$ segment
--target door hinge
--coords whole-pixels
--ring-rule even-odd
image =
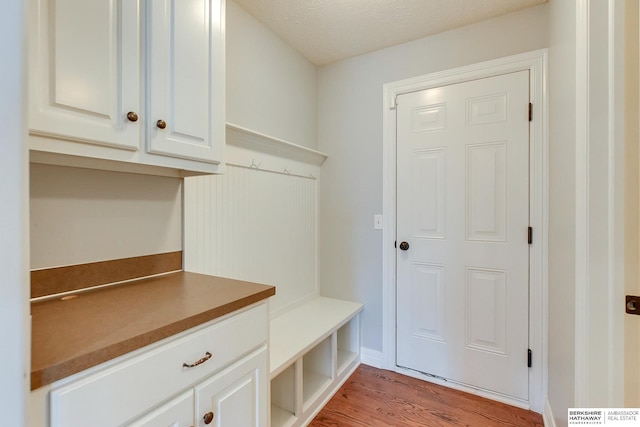
[[[533,106],[532,103],[529,103],[528,116],[529,114],[529,121],[532,121],[533,110]]]
[[[532,353],[531,349],[528,349],[528,354],[527,359],[528,367],[531,368],[532,366]]]
[[[532,227],[528,227],[528,244],[532,245],[533,233]]]

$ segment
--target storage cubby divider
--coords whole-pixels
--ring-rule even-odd
[[[360,364],[359,312],[363,309],[363,304],[322,297],[317,297],[271,320],[270,325],[271,416],[271,427],[294,427],[303,426],[310,422],[324,405]]]

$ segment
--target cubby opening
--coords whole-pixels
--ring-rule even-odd
[[[355,361],[358,356],[358,349],[359,345],[358,338],[358,317],[356,316],[339,328],[336,333],[337,335],[337,375],[339,376]]]
[[[331,336],[329,336],[303,356],[303,402],[305,410],[316,398],[319,395],[328,388],[332,381],[333,377],[332,368],[333,361],[331,343]]]
[[[293,364],[271,380],[271,427],[287,427],[292,425],[296,419],[296,383],[295,364]]]

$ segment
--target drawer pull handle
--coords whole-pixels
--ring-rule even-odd
[[[185,363],[184,362],[182,366],[186,368],[192,368],[204,363],[205,362],[209,360],[212,356],[213,355],[209,352],[206,352],[204,357],[192,364]]]

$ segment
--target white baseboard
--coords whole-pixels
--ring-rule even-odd
[[[543,419],[543,423],[545,427],[556,427],[555,419],[551,408],[550,403],[547,396],[545,399],[544,409],[542,415]]]
[[[370,349],[365,347],[361,347],[361,363],[370,366],[380,369],[382,369],[383,365],[383,356],[382,352]]]

